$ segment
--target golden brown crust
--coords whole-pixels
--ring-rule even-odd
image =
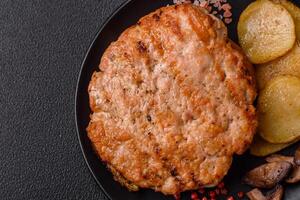
[[[196,189],[201,186],[216,185],[226,174],[231,164],[233,153],[242,154],[251,142],[256,128],[257,121],[253,104],[256,94],[252,66],[234,43],[227,39],[227,29],[221,21],[209,15],[203,9],[190,5],[181,5],[164,7],[142,18],[137,24],[123,32],[117,41],[112,43],[105,52],[100,63],[101,72],[95,72],[89,85],[90,105],[92,112],[90,124],[87,129],[88,135],[101,159],[109,165],[119,181],[129,187],[151,188],[166,194],[174,194],[187,190]]]

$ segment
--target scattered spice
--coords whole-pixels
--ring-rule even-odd
[[[209,5],[208,2],[204,1],[198,4],[200,7],[207,8],[207,7]],[[196,1],[197,2],[197,1]],[[197,4],[197,3],[196,3]]]
[[[229,194],[229,193],[225,186],[224,182],[220,182],[216,187],[212,188],[207,188],[201,187],[197,190],[199,191],[194,191],[190,193],[190,200],[216,200],[220,198],[222,199],[231,200],[240,199],[240,200],[244,199],[246,195],[245,194],[243,191],[240,191],[235,194],[236,198],[234,196],[230,195]],[[177,198],[175,195],[175,199],[178,200],[181,198],[177,196]]]
[[[192,2],[189,0],[173,0],[173,3],[176,4],[190,3]]]
[[[227,24],[230,24],[232,21],[232,13],[231,11],[232,7],[228,2],[227,4],[227,0],[173,0],[174,4],[181,4],[188,3],[192,3],[197,6],[199,6],[205,9],[210,13],[214,15],[222,20]]]
[[[212,6],[207,6],[206,9],[210,14],[212,11]]]
[[[234,200],[234,197],[232,196],[230,196],[226,199],[229,200]]]
[[[204,194],[205,193],[205,189],[204,188],[200,188],[199,191],[200,194]]]
[[[232,16],[232,13],[228,11],[225,11],[223,15],[224,17],[230,19],[228,18]]]
[[[175,194],[177,195],[174,195],[175,200],[180,200],[180,194]]]
[[[224,21],[226,24],[230,24],[232,22],[232,18],[225,18]]]
[[[237,193],[237,195],[239,198],[243,198],[244,196],[244,192],[241,191]]]
[[[211,198],[215,198],[216,196],[216,192],[215,191],[211,191],[210,190],[209,195]]]
[[[228,193],[227,189],[223,188],[221,190],[221,194],[225,195],[229,194]]]
[[[198,200],[199,198],[197,193],[196,192],[192,192],[191,197],[192,200]]]
[[[222,5],[221,8],[226,11],[233,9],[232,8],[230,4],[228,3],[226,3]]]
[[[222,182],[218,184],[217,187],[221,189],[224,188],[225,185],[224,182]]]

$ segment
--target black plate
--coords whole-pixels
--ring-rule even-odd
[[[93,151],[85,130],[88,124],[90,111],[87,89],[92,74],[98,67],[102,54],[111,42],[117,39],[120,34],[127,28],[137,22],[139,18],[159,8],[168,4],[172,4],[172,1],[164,0],[130,0],[124,4],[118,9],[114,13],[101,28],[89,49],[82,66],[78,82],[76,96],[76,119],[79,141],[87,164],[96,181],[108,197],[113,200],[142,200],[175,199],[172,197],[168,197],[150,190],[142,190],[138,192],[130,192],[118,183],[114,181],[111,174]],[[233,164],[228,174],[225,178],[225,182],[231,194],[235,194],[239,191],[247,191],[250,189],[248,186],[241,184],[241,178],[244,173],[258,164],[263,162],[263,159],[251,156],[247,152],[245,155],[234,158]],[[232,6],[233,16],[233,22],[228,27],[229,35],[232,40],[237,41],[236,25],[240,14],[252,0],[229,0]],[[297,184],[286,187],[285,200],[300,200],[300,185]],[[292,154],[296,147],[296,145],[284,150],[283,154]],[[184,193],[181,199],[189,199],[189,193]],[[300,0],[296,0],[293,2],[300,6]]]

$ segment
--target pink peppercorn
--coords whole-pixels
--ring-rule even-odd
[[[222,190],[221,188],[221,194],[225,195],[229,194],[228,193],[227,189],[223,188]]]
[[[225,17],[231,17],[232,15],[233,14],[229,11],[225,11],[223,15]]]
[[[239,198],[243,198],[244,196],[244,192],[241,191],[237,193],[237,194]]]
[[[198,194],[196,192],[192,192],[191,197],[192,200],[196,200],[199,199]]]
[[[211,198],[215,198],[216,196],[216,192],[215,191],[211,191],[210,190],[209,195]]]
[[[207,8],[206,8],[209,13],[212,11],[212,6],[207,6]]]
[[[232,19],[230,18],[225,18],[224,22],[227,24],[230,24],[232,21]]]
[[[227,4],[224,4],[221,6],[223,10],[230,10],[232,8],[230,4],[229,3],[225,3]]]
[[[205,193],[205,189],[204,188],[200,188],[199,191],[200,194],[204,194]]]
[[[200,7],[206,8],[208,6],[208,2],[205,1],[200,3]]]
[[[180,194],[175,194],[174,196],[175,200],[180,200]]]
[[[230,196],[226,199],[229,200],[234,200],[234,197]]]
[[[222,182],[218,184],[217,187],[220,188],[224,188],[225,185],[224,182]]]

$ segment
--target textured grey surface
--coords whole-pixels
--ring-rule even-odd
[[[74,94],[81,63],[88,47],[103,22],[124,0],[51,0],[47,1],[39,0],[20,1],[14,0],[0,0],[0,7],[0,196],[1,200],[11,199],[15,200],[22,199],[90,199],[102,200],[106,199],[89,172],[82,155],[77,139],[74,118]]]

